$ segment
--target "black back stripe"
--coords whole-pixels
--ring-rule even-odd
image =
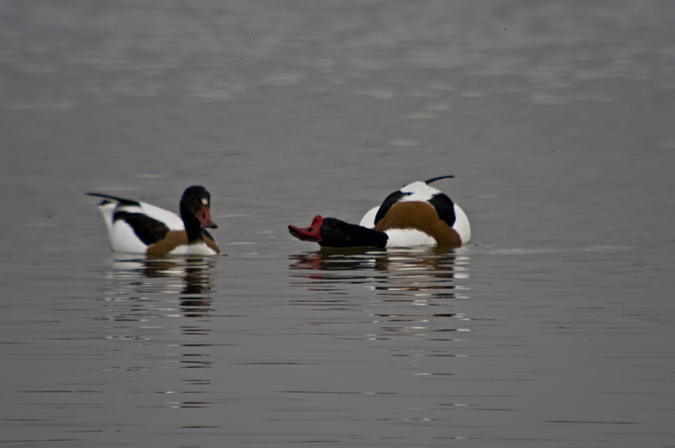
[[[381,205],[376,215],[374,223],[377,224],[387,213],[391,207],[403,197],[412,193],[405,193],[399,190],[392,193],[386,198]]]
[[[456,217],[454,211],[454,203],[448,196],[443,193],[439,193],[432,196],[432,198],[428,201],[435,209],[439,216],[441,220],[445,221],[451,228],[455,221]]]
[[[113,221],[123,220],[133,228],[134,232],[143,243],[149,246],[165,238],[170,229],[162,222],[143,214],[124,212],[126,211],[119,211],[114,214]]]

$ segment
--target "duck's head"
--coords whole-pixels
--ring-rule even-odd
[[[327,218],[317,215],[313,220],[309,227],[303,228],[291,225],[288,226],[289,232],[295,237],[303,241],[315,242],[324,247],[385,247],[388,237],[385,233],[366,228],[358,225],[350,224],[335,218]]]
[[[289,232],[295,237],[303,241],[307,241],[319,243],[323,240],[323,236],[321,234],[321,229],[323,225],[324,221],[324,217],[317,215],[313,220],[310,226],[305,228],[301,228],[293,225],[288,225]]]
[[[180,202],[181,217],[192,216],[198,220],[203,228],[217,228],[217,225],[211,220],[210,211],[210,194],[203,186],[191,186],[185,190]]]

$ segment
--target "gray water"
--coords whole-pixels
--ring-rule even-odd
[[[449,1],[297,2],[0,1],[1,261],[0,344],[0,447],[220,447],[224,446],[457,447],[675,447],[675,310],[673,269],[675,165],[675,4],[668,1]],[[324,252],[287,234],[287,224],[308,225],[315,213],[357,222],[362,214],[404,183],[448,174],[457,178],[435,183],[465,209],[473,225],[473,243],[451,253],[428,250]],[[224,254],[210,259],[145,260],[111,253],[92,190],[141,199],[174,210],[185,186],[202,183],[212,194],[212,217],[220,226],[214,234]]]

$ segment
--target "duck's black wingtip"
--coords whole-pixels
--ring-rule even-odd
[[[430,179],[425,181],[425,182],[427,185],[439,180],[449,178],[453,178],[456,176],[452,175],[444,175],[446,176],[441,176],[433,178]]]
[[[108,203],[113,202],[118,203],[122,205],[127,205],[136,206],[140,205],[138,201],[131,200],[105,194],[92,192],[86,192],[85,194],[90,196],[102,198],[105,200],[102,203]]]

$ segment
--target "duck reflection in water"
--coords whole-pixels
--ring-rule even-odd
[[[155,258],[117,259],[113,261],[112,277],[117,281],[124,281],[118,284],[118,294],[180,294],[180,307],[184,316],[189,317],[207,316],[211,309],[211,298],[205,295],[213,291],[211,271],[215,263],[214,259],[209,257],[188,257],[184,258]]]
[[[363,336],[366,340],[420,342],[410,348],[390,347],[393,357],[455,357],[456,344],[461,344],[470,328],[471,319],[463,310],[463,301],[469,298],[465,280],[469,277],[469,251],[425,248],[395,250],[323,250],[290,256],[290,273],[293,278],[291,286],[307,290],[291,301],[293,305],[310,307],[314,312],[306,325],[319,334],[334,328],[336,312],[342,317],[342,322],[363,326]],[[440,346],[428,344],[433,341],[447,344]]]
[[[214,345],[211,316],[215,315],[210,294],[215,291],[211,277],[216,260],[212,257],[164,258],[139,258],[133,259],[116,259],[112,261],[106,292],[101,301],[101,317],[103,337],[111,343],[110,369],[143,372],[153,370],[180,369],[183,373],[174,374],[180,380],[157,390],[160,396],[166,396],[164,406],[170,408],[210,408],[211,400],[193,398],[207,397],[211,390],[211,375],[208,371],[213,365],[212,353]],[[126,341],[138,341],[130,350]],[[177,397],[193,397],[183,401]]]
[[[290,269],[295,272],[292,277],[305,280],[296,284],[314,287],[323,283],[335,286],[336,283],[369,284],[373,290],[386,292],[403,291],[431,294],[435,297],[456,297],[456,280],[468,279],[468,256],[452,249],[436,248],[422,248],[393,250],[343,249],[324,249],[319,251],[292,255]]]

